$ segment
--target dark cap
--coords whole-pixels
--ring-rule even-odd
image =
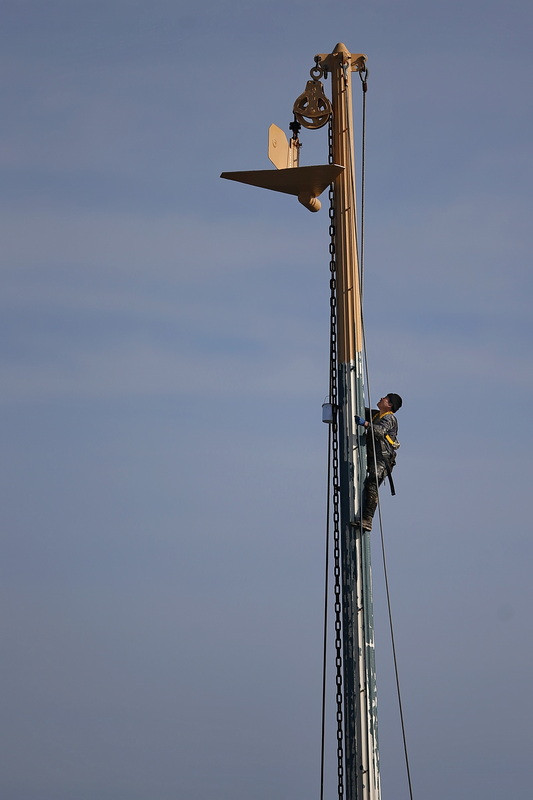
[[[398,394],[392,393],[388,393],[386,396],[391,404],[392,410],[394,413],[401,408],[403,403],[402,399]]]

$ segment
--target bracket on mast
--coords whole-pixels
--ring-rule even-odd
[[[293,136],[289,141],[284,131],[275,124],[271,124],[268,131],[268,155],[269,159],[277,169],[294,168],[299,166],[299,150],[301,145],[297,135]]]
[[[319,66],[328,73],[331,73],[338,62],[339,56],[344,56],[349,63],[350,71],[360,72],[365,69],[367,58],[366,54],[353,54],[349,52],[343,44],[337,44],[333,52],[328,54],[318,54],[315,58]]]

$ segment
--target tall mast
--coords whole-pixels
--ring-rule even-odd
[[[337,277],[337,364],[341,543],[345,764],[345,792],[347,800],[380,800],[379,758],[377,732],[377,701],[375,667],[370,545],[370,534],[353,524],[362,501],[362,488],[366,472],[366,450],[355,421],[355,415],[364,416],[363,334],[360,272],[358,259],[352,99],[352,72],[364,69],[365,56],[351,54],[343,44],[338,44],[332,53],[320,56],[320,66],[331,75],[332,97],[332,146],[334,163],[344,167],[334,184],[334,233]]]
[[[298,166],[299,142],[293,126],[293,139],[290,144],[278,126],[270,126],[269,156],[278,169],[244,172],[222,173],[221,177],[295,195],[311,212],[321,209],[318,197],[329,185],[333,185],[333,239],[336,275],[336,337],[337,341],[336,378],[336,429],[338,433],[339,466],[338,485],[332,490],[339,493],[342,589],[342,653],[344,762],[343,779],[339,788],[339,800],[343,793],[347,800],[380,800],[380,789],[371,569],[370,536],[355,521],[361,505],[363,485],[366,473],[366,447],[355,421],[355,416],[365,416],[363,365],[363,334],[360,273],[358,258],[352,100],[352,72],[366,71],[366,57],[361,54],[351,54],[343,44],[337,44],[332,53],[318,55],[305,92],[294,102],[295,119],[308,128],[318,128],[331,121],[331,164],[305,167]],[[331,75],[332,93],[331,105],[325,96],[318,77]]]

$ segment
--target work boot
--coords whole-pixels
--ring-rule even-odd
[[[362,521],[362,526],[363,530],[367,531],[371,531],[372,529],[372,519],[368,518],[364,518]]]

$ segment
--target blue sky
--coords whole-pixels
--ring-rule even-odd
[[[446,2],[216,2],[185,6],[162,0],[63,1],[5,0],[0,38],[2,125],[0,348],[3,501],[1,505],[2,636],[1,795],[8,800],[163,800],[318,797],[323,566],[327,432],[320,415],[328,383],[328,214],[309,214],[295,199],[219,180],[221,171],[267,168],[266,135],[271,122],[287,128],[294,100],[304,89],[316,53],[330,51],[338,41],[369,56],[365,270],[365,317],[372,397],[394,390],[403,396],[395,498],[382,497],[386,549],[415,800],[527,795],[530,789],[532,629],[529,399],[532,394],[531,252],[532,6],[524,0]],[[408,798],[392,672],[378,536],[373,539],[383,797]],[[325,133],[304,131],[301,164],[327,161]],[[334,767],[328,770],[327,800],[336,794]],[[356,132],[361,102],[355,82]]]

